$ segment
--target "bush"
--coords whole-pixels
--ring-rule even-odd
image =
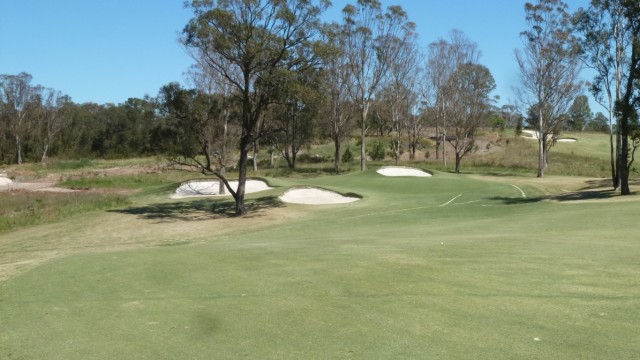
[[[377,160],[382,160],[385,158],[386,154],[386,150],[387,146],[381,141],[378,140],[371,143],[369,151],[369,155],[374,161]]]
[[[350,163],[353,159],[353,155],[350,149],[350,147],[347,147],[343,154],[341,159],[342,163]]]

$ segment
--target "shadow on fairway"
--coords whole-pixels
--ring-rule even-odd
[[[492,197],[488,200],[498,201],[506,205],[512,205],[536,203],[545,200],[549,200],[561,202],[581,201],[588,200],[601,200],[613,198],[617,194],[611,190],[600,190],[596,191],[590,190],[579,190],[581,191],[569,192],[564,194],[549,196],[522,198],[498,197]]]
[[[227,218],[235,216],[235,202],[228,199],[221,200],[203,199],[177,202],[170,202],[137,207],[132,207],[124,209],[110,210],[112,212],[134,215],[144,219],[155,220],[159,222],[188,221],[195,221],[208,220],[220,218]],[[267,209],[281,207],[285,205],[275,196],[268,196],[255,199],[245,200],[245,205],[248,213],[247,217],[260,216],[259,211]]]

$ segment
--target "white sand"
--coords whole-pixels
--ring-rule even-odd
[[[537,131],[529,130],[522,130],[522,132],[530,135],[532,136],[521,136],[521,137],[538,140],[539,138],[539,134]],[[578,140],[571,138],[559,138],[555,140],[558,142],[575,142]],[[553,136],[552,135],[548,135],[548,139],[549,139]]]
[[[382,167],[377,170],[377,174],[378,173],[385,176],[392,176],[396,177],[401,176],[427,177],[431,177],[432,175],[422,170],[416,168],[396,166],[389,166],[387,167]]]
[[[12,184],[12,180],[6,177],[0,176],[0,186],[7,186],[11,184]]]
[[[354,202],[361,199],[354,197],[347,197],[335,192],[316,188],[295,188],[288,191],[280,197],[283,202],[301,204],[315,205],[340,204]]]
[[[194,180],[182,184],[171,197],[174,198],[195,197],[200,196],[231,196],[227,190],[225,195],[219,194],[219,180],[207,181],[202,181]],[[245,184],[245,193],[252,193],[272,189],[264,181],[256,180],[247,180]],[[229,185],[236,190],[238,186],[238,181],[229,181]]]

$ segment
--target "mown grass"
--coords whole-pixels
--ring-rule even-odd
[[[291,220],[252,228],[253,221],[261,221],[272,210],[237,220],[238,232],[224,232],[225,226],[210,218],[156,218],[157,207],[132,207],[132,211],[105,215],[105,219],[121,219],[125,227],[93,217],[94,242],[106,243],[125,236],[140,241],[148,237],[171,245],[131,251],[71,256],[46,263],[5,283],[0,294],[0,356],[22,358],[77,359],[91,358],[118,359],[226,358],[295,359],[305,358],[406,359],[549,359],[632,359],[640,350],[636,330],[640,315],[639,245],[632,226],[640,203],[636,201],[621,202],[612,194],[592,202],[575,202],[570,196],[547,202],[548,195],[525,183],[518,183],[526,196],[509,184],[438,172],[430,179],[381,177],[372,169],[364,173],[282,180],[281,184],[315,186],[363,195],[363,200],[352,204],[314,207],[293,204],[278,208],[278,217]],[[46,241],[51,235],[42,229],[13,234],[14,238],[29,237]],[[68,222],[66,237],[80,240],[74,233],[87,224]],[[176,214],[190,209],[181,205]]]

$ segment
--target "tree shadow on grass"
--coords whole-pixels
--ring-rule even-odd
[[[518,198],[502,197],[498,196],[489,198],[489,200],[498,201],[506,205],[514,205],[536,203],[545,200],[550,200],[560,202],[566,202],[590,200],[603,200],[613,198],[617,194],[612,190],[578,190],[580,191],[569,192],[557,195],[523,198]]]
[[[202,199],[162,203],[137,207],[132,207],[124,209],[110,210],[112,212],[139,216],[139,218],[161,222],[190,221],[199,221],[235,217],[235,202],[230,199],[209,199]],[[281,207],[284,205],[277,196],[267,196],[254,199],[245,199],[245,205],[248,214],[246,217],[261,216],[260,211],[268,209]]]

